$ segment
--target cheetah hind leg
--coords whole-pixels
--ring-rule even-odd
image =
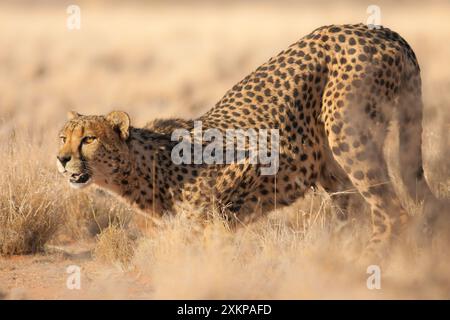
[[[352,121],[351,117],[342,121],[342,126],[340,130],[329,131],[329,144],[335,159],[345,172],[352,183],[370,207],[372,224],[372,234],[360,260],[362,262],[379,263],[386,255],[392,240],[405,226],[408,219],[408,214],[402,206],[390,180],[387,165],[383,155],[383,146],[386,128],[376,124],[367,118],[363,122]],[[364,126],[359,125],[364,122]]]

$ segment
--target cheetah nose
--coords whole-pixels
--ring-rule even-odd
[[[71,160],[71,156],[61,156],[63,157],[57,156],[57,158],[61,163],[64,168],[66,164],[66,163],[70,161]]]

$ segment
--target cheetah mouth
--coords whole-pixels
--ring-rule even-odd
[[[83,188],[87,186],[91,183],[92,180],[90,174],[88,173],[82,173],[80,174],[72,174],[69,179],[70,186],[77,189]]]

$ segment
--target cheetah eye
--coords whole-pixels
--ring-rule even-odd
[[[84,137],[83,142],[85,144],[89,144],[93,143],[96,139],[96,137],[92,136],[86,136],[88,137]]]
[[[64,136],[60,136],[61,143],[65,144],[66,142],[66,137]]]

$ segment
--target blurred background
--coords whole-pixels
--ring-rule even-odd
[[[104,113],[117,108],[129,111],[136,126],[157,117],[175,116],[182,117],[195,117],[212,107],[231,86],[269,58],[314,29],[325,24],[366,22],[370,14],[366,10],[371,4],[379,5],[382,24],[400,33],[411,45],[417,54],[422,70],[425,104],[435,131],[426,134],[442,136],[443,131],[447,136],[443,143],[448,143],[450,87],[450,2],[446,1],[332,1],[323,0],[313,1],[169,1],[19,1],[0,1],[0,138],[10,135],[13,128],[29,131],[35,138],[44,131],[47,136],[53,135],[65,119],[66,110],[74,109],[82,113]],[[74,4],[80,7],[80,29],[67,29],[68,7]]]

